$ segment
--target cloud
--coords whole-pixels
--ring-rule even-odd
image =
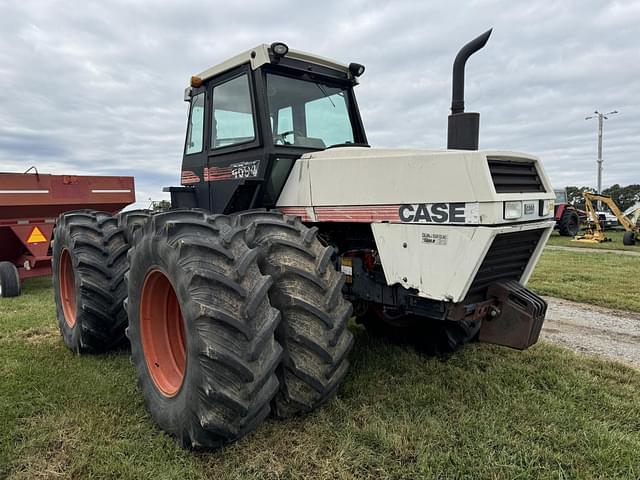
[[[640,42],[637,37],[640,11],[638,2],[544,1],[527,4],[505,0],[477,0],[466,2],[431,2],[332,0],[312,4],[292,1],[252,2],[180,2],[148,1],[73,2],[53,1],[10,1],[0,4],[0,170],[22,171],[35,163],[41,171],[57,173],[136,175],[139,201],[163,198],[161,187],[178,183],[186,119],[182,93],[190,76],[254,45],[281,39],[294,48],[345,61],[358,61],[368,68],[356,93],[372,146],[442,148],[446,142],[446,120],[450,99],[451,63],[460,46],[492,25],[495,31],[486,49],[468,61],[466,97],[468,110],[481,112],[481,148],[521,150],[541,156],[555,186],[595,184],[596,122],[583,119],[595,109],[621,111],[605,123],[604,152],[605,164],[604,185],[640,183],[637,153],[640,146]]]

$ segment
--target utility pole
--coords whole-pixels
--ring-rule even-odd
[[[598,118],[598,148],[597,171],[597,193],[600,194],[602,193],[602,166],[603,162],[602,153],[602,147],[603,125],[604,120],[608,120],[609,116],[620,113],[616,110],[612,111],[605,114],[599,112],[595,110],[593,115],[585,117],[585,120],[589,120],[593,118]]]

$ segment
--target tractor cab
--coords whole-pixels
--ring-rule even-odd
[[[555,198],[555,205],[563,205],[568,203],[567,197],[567,193],[566,189],[556,189],[554,190]]]
[[[202,207],[217,213],[227,213],[253,208],[274,206],[295,161],[304,153],[339,146],[367,146],[367,141],[353,90],[364,70],[362,65],[353,63],[348,66],[323,58],[292,50],[282,43],[261,45],[192,77],[190,86],[185,90],[185,99],[190,105],[181,176],[182,187],[170,187],[173,207]]]

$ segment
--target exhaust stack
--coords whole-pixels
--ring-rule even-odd
[[[485,46],[492,32],[491,28],[462,47],[455,58],[453,66],[452,87],[452,96],[451,113],[448,118],[448,136],[447,149],[478,150],[479,140],[479,122],[480,114],[476,112],[464,112],[464,84],[465,66],[466,62],[470,56]]]

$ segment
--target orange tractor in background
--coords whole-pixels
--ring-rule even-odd
[[[556,229],[558,229],[561,236],[575,237],[579,233],[581,220],[580,218],[579,211],[572,205],[568,203],[567,194],[566,189],[554,189],[555,194],[554,217],[556,221]]]

